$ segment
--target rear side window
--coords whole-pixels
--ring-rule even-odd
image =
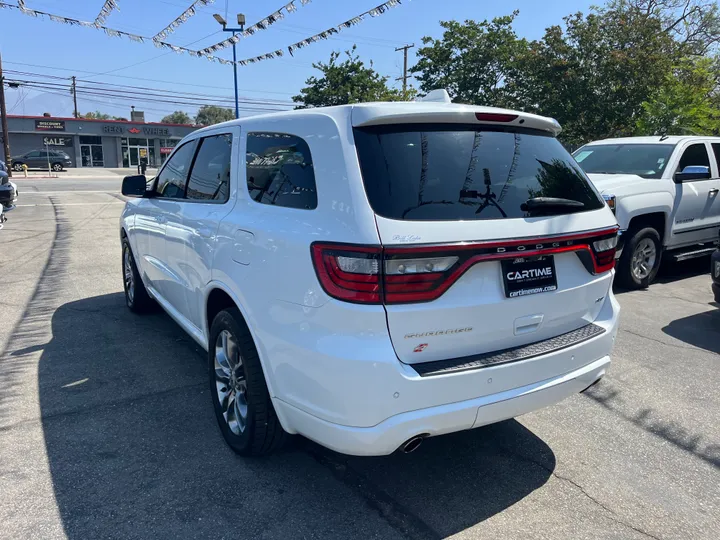
[[[188,199],[199,200],[210,200],[224,202],[228,201],[231,161],[232,134],[223,134],[200,139],[200,145],[191,172],[186,195]]]
[[[180,199],[184,198],[186,184],[189,170],[196,145],[196,141],[194,140],[184,144],[176,150],[157,177],[155,191],[158,197],[167,198]]]
[[[292,135],[279,133],[256,132],[248,133],[246,161],[247,171],[247,184],[250,197],[258,203],[301,209],[315,209],[317,205],[317,197],[313,163],[308,145],[302,138]]]
[[[528,217],[528,213],[521,208],[529,198],[546,197],[569,199],[583,203],[580,208],[557,209],[553,214],[602,209],[603,203],[571,156],[554,137],[532,131],[514,132],[466,126],[434,125],[397,125],[354,129],[354,135],[364,183],[371,206],[376,213],[387,218],[402,220],[478,220]]]
[[[704,143],[697,143],[689,146],[684,151],[679,164],[678,171],[682,171],[689,166],[703,166],[710,167],[710,162],[707,150]]]
[[[712,147],[716,162],[718,170],[719,172],[720,170],[720,143],[712,143]]]

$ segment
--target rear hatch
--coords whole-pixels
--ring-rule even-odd
[[[614,218],[575,161],[548,130],[520,127],[517,115],[472,115],[472,122],[411,122],[354,124],[354,138],[366,193],[375,214],[382,250],[367,255],[375,266],[356,267],[381,274],[378,298],[385,305],[389,333],[399,359],[407,364],[458,358],[507,349],[555,337],[584,326],[595,320],[611,285],[616,229]],[[353,271],[348,258],[343,257],[342,271]]]

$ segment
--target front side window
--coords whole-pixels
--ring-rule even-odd
[[[354,136],[364,184],[370,204],[376,213],[386,218],[411,221],[440,220],[445,221],[520,218],[536,214],[527,207],[542,198],[566,199],[552,209],[553,214],[602,209],[603,203],[570,155],[554,137],[535,131],[512,131],[474,126],[428,124],[424,125],[391,125],[354,129]]]
[[[223,134],[200,139],[200,146],[192,168],[187,189],[187,198],[199,200],[227,201],[229,196],[229,189],[231,162],[232,134]]]
[[[163,168],[156,180],[156,186],[155,188],[156,196],[164,198],[182,199],[184,197],[188,174],[196,145],[196,141],[194,140],[181,145],[176,151]]]
[[[643,178],[656,179],[661,178],[676,145],[670,144],[593,144],[579,149],[573,155],[584,171],[589,174],[622,174],[639,176]]]
[[[707,150],[704,143],[696,143],[687,147],[683,153],[678,168],[676,172],[680,172],[689,166],[701,166],[710,167],[710,162]]]
[[[317,197],[313,163],[308,144],[301,138],[290,134],[257,132],[248,134],[246,160],[247,184],[250,197],[258,203],[301,209],[313,209],[317,207]]]

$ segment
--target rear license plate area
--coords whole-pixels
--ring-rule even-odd
[[[557,279],[553,255],[531,257],[519,257],[501,261],[505,294],[508,299],[557,290]]]

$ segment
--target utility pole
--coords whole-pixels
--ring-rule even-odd
[[[77,103],[76,82],[76,76],[72,76],[72,91],[74,103],[74,117],[78,119],[79,115]]]
[[[403,50],[404,55],[404,59],[403,76],[396,79],[397,80],[403,80],[403,93],[405,94],[407,90],[408,68],[408,49],[416,47],[414,44],[406,44],[405,46],[396,48],[395,51]]]
[[[4,87],[4,80],[2,66],[2,60],[0,54],[0,113],[1,119],[4,154],[4,159],[8,169],[8,176],[12,177],[12,169],[10,161],[9,132],[8,130],[6,105]]]

